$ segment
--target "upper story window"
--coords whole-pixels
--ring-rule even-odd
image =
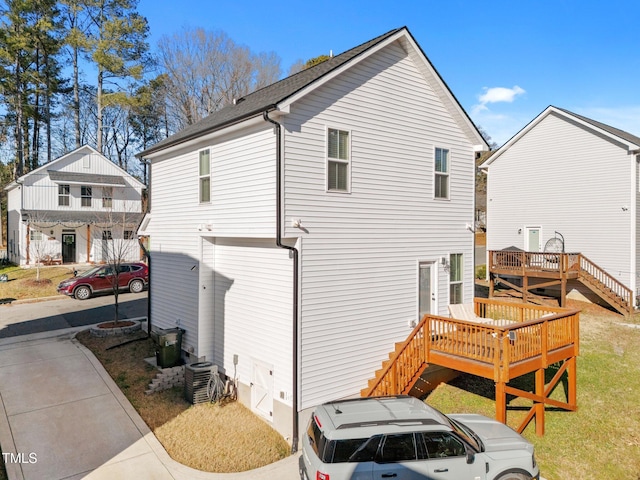
[[[70,206],[70,185],[64,185],[60,184],[59,186],[58,184],[58,205],[61,206]]]
[[[450,293],[449,304],[459,304],[463,303],[463,254],[451,254],[450,257],[449,267],[450,279]]]
[[[90,186],[82,186],[81,189],[81,206],[84,207],[91,207],[92,203],[92,187]]]
[[[135,238],[135,236],[134,231],[130,230],[125,230],[124,233],[124,239],[126,240],[130,240]]]
[[[350,152],[350,135],[348,131],[333,129],[329,128],[328,133],[327,158],[327,191],[345,192],[349,191]]]
[[[434,185],[434,194],[435,198],[445,199],[449,198],[449,149],[435,148],[435,165],[434,172],[435,170]]]
[[[199,199],[200,203],[209,203],[211,196],[210,159],[210,152],[207,148],[207,150],[200,151],[199,156]]]
[[[102,190],[102,207],[105,208],[111,208],[113,203],[113,187],[103,187]]]

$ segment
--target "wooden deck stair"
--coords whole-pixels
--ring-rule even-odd
[[[396,343],[393,350],[360,394],[364,397],[371,396],[406,394],[422,398],[440,382],[447,381],[463,372],[493,380],[496,384],[496,419],[506,423],[507,411],[507,395],[514,395],[531,400],[534,404],[529,414],[517,429],[521,433],[532,420],[536,419],[536,434],[544,434],[544,405],[573,411],[577,408],[576,397],[576,357],[579,351],[579,314],[578,310],[475,298],[474,303],[475,321],[431,315],[425,315],[405,341]],[[509,380],[536,371],[535,392],[517,390],[509,385]],[[550,393],[565,373],[568,377],[567,402],[562,402],[549,398]],[[563,365],[550,384],[544,385],[545,370],[551,366]]]
[[[532,301],[538,303],[538,297],[529,290],[557,285],[561,287],[560,306],[565,306],[567,280],[577,280],[605,301],[623,315],[630,315],[634,313],[634,301],[633,292],[625,285],[581,253],[558,253],[500,250],[489,252],[490,263],[489,270],[492,281],[490,285],[490,297],[493,293],[493,283],[503,283],[509,287],[521,293],[524,301]],[[523,283],[522,287],[515,285],[504,278],[504,276],[515,276],[522,277]],[[537,283],[532,282],[535,278]]]
[[[580,256],[580,267],[578,276],[578,280],[596,294],[608,303],[619,312],[624,315],[630,315],[634,313],[634,308],[632,291],[622,283],[610,275],[604,270],[583,255]]]

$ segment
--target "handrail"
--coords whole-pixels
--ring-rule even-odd
[[[527,252],[516,250],[489,250],[490,271],[505,269],[516,275],[523,276],[530,272],[552,272],[566,278],[570,272],[577,275],[581,280],[591,284],[599,290],[608,299],[612,299],[608,291],[613,292],[614,300],[625,305],[630,313],[633,308],[633,291],[601,267],[580,253]]]
[[[580,270],[581,274],[586,273],[610,290],[624,301],[626,305],[631,305],[632,293],[633,293],[631,289],[627,287],[618,280],[606,272],[606,271],[583,255],[580,255]]]
[[[494,318],[494,323],[480,323],[431,315],[425,315],[407,338],[396,350],[370,386],[364,390],[363,396],[399,394],[409,386],[424,365],[430,363],[431,351],[493,365],[495,381],[509,376],[509,365],[540,355],[545,365],[548,352],[573,344],[577,353],[579,346],[578,326],[579,311],[566,309],[496,301],[475,298],[476,313],[485,318]]]

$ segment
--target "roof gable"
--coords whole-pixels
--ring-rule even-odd
[[[555,115],[566,120],[570,120],[582,125],[588,129],[598,133],[616,142],[626,145],[629,151],[640,150],[640,138],[629,133],[583,116],[574,113],[568,110],[552,106],[549,106],[494,153],[479,168],[487,168],[537,125],[550,115]]]
[[[121,177],[127,177],[130,181],[134,183],[136,187],[145,188],[145,185],[119,166],[111,161],[92,147],[88,145],[84,145],[61,156],[23,175],[16,181],[12,182],[4,188],[9,191],[16,186],[18,182],[23,182],[25,178],[35,174],[42,173],[46,170],[47,175],[51,178],[51,173],[59,179],[62,173],[52,173],[56,171],[56,165],[62,163],[71,156],[81,153],[88,155],[94,154],[103,161],[108,162],[114,167],[122,173]],[[91,180],[96,182],[96,177]],[[111,178],[116,176],[107,176]],[[113,179],[112,181],[107,183],[113,183]]]
[[[286,111],[294,101],[314,90],[358,62],[395,41],[400,41],[403,47],[419,65],[423,74],[427,76],[437,92],[465,132],[475,142],[488,150],[488,146],[464,110],[411,35],[405,26],[388,32],[310,68],[304,70],[238,99],[234,105],[227,106],[138,154],[138,158],[148,156],[256,116],[266,111],[279,110]]]

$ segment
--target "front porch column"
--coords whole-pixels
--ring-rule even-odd
[[[90,224],[87,224],[87,239],[86,241],[87,263],[91,263],[91,257],[90,259],[91,249],[91,228]]]

